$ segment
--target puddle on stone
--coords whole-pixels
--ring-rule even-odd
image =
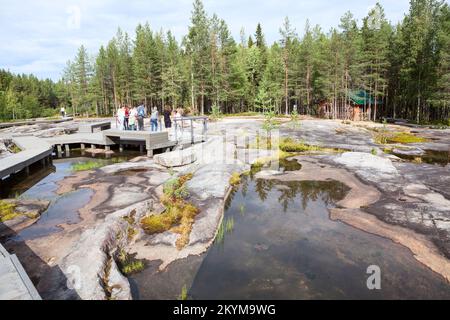
[[[392,154],[402,159],[413,162],[418,163],[424,163],[445,166],[450,163],[450,151],[441,151],[429,150],[425,150],[425,153],[422,155],[409,155],[400,153],[392,152]]]
[[[92,190],[88,188],[84,188],[63,195],[59,197],[52,202],[47,210],[43,212],[39,220],[29,227],[21,231],[10,240],[17,241],[23,241],[30,240],[46,236],[53,233],[61,231],[63,229],[58,226],[65,223],[68,224],[73,224],[78,223],[80,219],[78,210],[87,204],[90,200],[93,194]]]
[[[92,157],[75,157],[71,158],[54,159],[51,166],[43,168],[40,164],[30,170],[31,175],[27,176],[23,173],[15,176],[2,182],[1,193],[1,198],[38,199],[50,200],[51,202],[48,208],[35,223],[24,229],[11,239],[15,241],[23,241],[43,237],[63,229],[57,225],[66,223],[71,224],[78,223],[80,219],[78,210],[85,206],[90,200],[93,194],[93,190],[86,188],[79,189],[62,195],[55,194],[58,188],[58,182],[73,174],[72,167],[74,164],[92,161]],[[135,154],[127,154],[102,160],[107,164],[125,160],[136,155]]]
[[[190,288],[188,296],[192,299],[367,299],[450,298],[450,286],[444,279],[415,260],[409,250],[386,239],[359,230],[339,222],[330,220],[328,208],[344,196],[348,189],[345,185],[334,181],[319,182],[315,181],[291,182],[257,179],[247,177],[229,201],[221,228],[214,244],[208,251]],[[366,272],[369,265],[378,265],[381,270],[381,290],[368,290],[366,283],[369,276]],[[139,298],[146,298],[144,293]]]
[[[289,160],[287,159],[277,159],[279,160],[270,161],[262,165],[252,165],[251,172],[253,174],[263,169],[267,169],[274,170],[282,172],[294,171],[301,170],[302,166],[296,159]]]
[[[131,151],[127,151],[118,155],[114,155],[108,158],[103,154],[90,157],[86,152],[82,157],[81,152],[74,150],[71,154],[71,158],[57,158],[53,160],[53,164],[44,168],[40,163],[33,164],[30,168],[30,174],[28,177],[23,171],[12,177],[1,181],[0,195],[0,199],[20,197],[34,199],[51,199],[55,197],[55,192],[58,187],[56,183],[57,182],[72,174],[72,165],[79,163],[84,163],[94,160],[105,161],[105,165],[128,160],[137,156],[140,152]]]

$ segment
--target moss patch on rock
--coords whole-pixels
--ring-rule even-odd
[[[3,200],[0,200],[0,222],[4,222],[15,218],[21,214],[20,212],[16,211],[16,205]]]
[[[162,214],[151,214],[141,219],[141,226],[146,233],[151,235],[164,232],[169,230],[180,235],[176,242],[176,246],[180,250],[186,246],[189,242],[189,238],[196,215],[199,213],[199,209],[185,199],[189,196],[185,186],[185,183],[192,178],[192,174],[188,174],[179,177],[175,177],[166,182],[163,189],[163,195],[160,202],[167,208]]]

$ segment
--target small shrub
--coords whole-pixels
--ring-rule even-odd
[[[262,126],[262,127],[266,132],[270,133],[270,132],[278,127],[279,122],[275,120],[275,112],[273,111],[269,111],[264,113],[264,122]]]
[[[137,234],[137,230],[134,228],[130,226],[127,229],[127,236],[128,240],[132,240],[136,235]]]
[[[128,275],[142,271],[145,267],[145,266],[144,262],[140,260],[136,260],[130,257],[130,255],[122,248],[120,248],[117,254],[117,258],[120,270],[124,275]]]
[[[121,218],[128,222],[128,224],[133,225],[135,222],[135,218],[136,210],[132,210],[129,214]]]
[[[177,224],[180,220],[180,214],[173,208],[169,208],[166,213],[150,215],[142,219],[141,222],[142,227],[146,233],[152,235],[152,234],[161,233],[166,231],[170,229],[173,225]]]
[[[136,273],[141,271],[145,268],[145,264],[142,261],[138,260],[134,261],[133,261],[123,266],[121,271],[126,275],[131,275],[129,274]]]
[[[165,196],[166,199],[169,199],[173,201],[180,200],[187,198],[189,195],[184,184],[189,180],[192,179],[192,173],[191,173],[178,177],[173,177],[166,182],[163,187],[163,192]]]
[[[16,217],[20,215],[20,213],[16,212],[15,209],[16,209],[16,205],[2,200],[0,200],[0,222],[4,222],[15,218]]]
[[[212,121],[216,121],[221,119],[223,116],[219,106],[218,107],[215,103],[212,107],[211,112],[210,118]]]
[[[372,148],[371,153],[373,155],[377,155],[377,150],[374,148]]]
[[[241,180],[240,174],[237,172],[233,172],[229,180],[230,185],[232,186],[236,186],[240,184]]]
[[[290,124],[293,129],[296,129],[300,127],[300,119],[299,114],[296,107],[294,107],[294,108],[290,115],[291,117],[291,119]]]
[[[166,211],[160,214],[146,216],[141,221],[141,226],[147,234],[156,234],[170,230],[180,234],[180,236],[176,242],[176,247],[180,250],[188,244],[191,231],[195,216],[199,213],[199,209],[185,200],[189,195],[184,184],[193,177],[191,173],[178,177],[174,177],[165,183],[163,189],[164,194],[161,201],[166,207]]]

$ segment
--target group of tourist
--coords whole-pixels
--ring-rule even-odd
[[[116,122],[122,130],[137,130],[141,131],[144,130],[144,119],[147,113],[144,104],[142,104],[137,107],[131,107],[124,105],[118,109]],[[169,107],[165,107],[163,112],[164,126],[166,128],[171,128],[172,124],[172,118],[182,118],[182,109],[179,108],[175,110]],[[158,127],[160,122],[160,118],[158,109],[156,107],[152,107],[150,115],[150,119],[151,131],[154,132],[158,131]]]

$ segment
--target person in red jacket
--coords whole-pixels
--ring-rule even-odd
[[[129,130],[129,122],[130,110],[128,106],[125,106],[125,110],[124,125],[124,130]]]

